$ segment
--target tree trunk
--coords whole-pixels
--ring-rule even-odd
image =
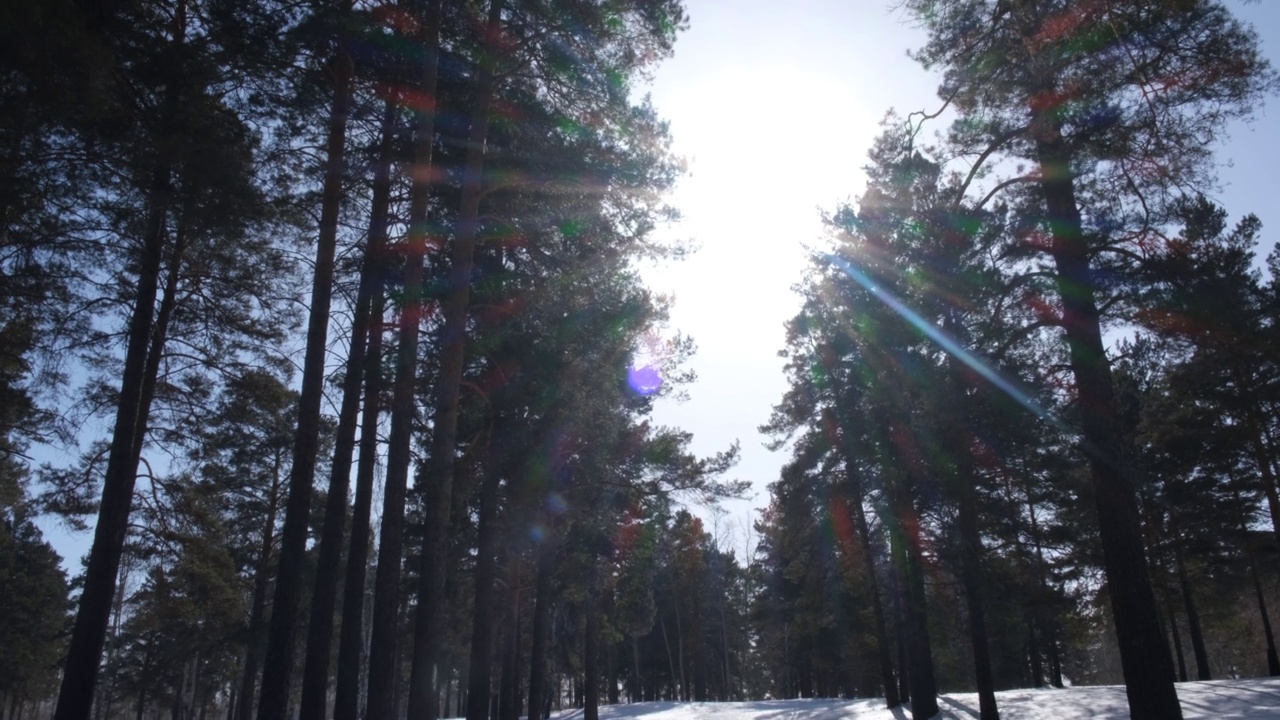
[[[448,284],[449,292],[443,304],[438,384],[436,390],[430,457],[426,479],[427,512],[422,549],[422,566],[415,626],[409,716],[410,720],[433,720],[430,675],[442,641],[439,619],[443,605],[448,530],[454,480],[460,393],[466,346],[466,324],[478,227],[485,151],[494,89],[497,58],[502,54],[499,47],[502,0],[492,0],[484,30],[484,51],[477,76],[465,164],[462,179],[458,226],[454,242]]]
[[[591,595],[587,601],[587,612],[583,651],[584,677],[584,720],[599,720],[599,674],[597,658],[600,620],[595,598],[598,583],[593,578]],[[593,574],[598,571],[593,569]]]
[[[683,625],[680,610],[680,603],[678,599],[674,604],[676,623],[677,649],[677,658],[679,666],[679,690],[678,699],[687,703],[690,699],[688,683],[686,675],[684,645],[684,636]]]
[[[518,720],[520,705],[518,697],[520,682],[519,664],[520,656],[520,609],[519,562],[518,553],[510,552],[508,562],[508,578],[507,582],[509,607],[505,649],[503,655],[502,673],[500,687],[500,708],[498,720]]]
[[[903,537],[902,562],[904,573],[903,579],[908,639],[911,704],[912,716],[917,720],[932,718],[938,714],[937,687],[933,667],[927,617],[922,554],[918,527],[913,523],[914,513],[909,500],[899,498],[899,532]]]
[[[378,161],[375,169],[369,229],[369,248],[365,263],[374,262],[367,327],[367,345],[362,370],[364,374],[364,405],[361,420],[360,447],[351,533],[344,590],[335,689],[334,720],[356,720],[358,715],[360,672],[362,664],[365,590],[371,529],[370,518],[378,450],[378,423],[381,409],[384,294],[383,276],[387,264],[385,259],[390,194],[390,167],[395,135],[396,111],[394,103],[388,101],[384,111]]]
[[[380,272],[385,263],[383,259],[390,188],[390,157],[395,121],[394,107],[389,101],[383,116],[379,158],[375,167],[369,234],[361,269],[342,391],[322,534],[320,538],[302,682],[299,720],[323,720],[325,715],[335,607],[345,529],[348,490],[355,445],[356,427],[371,324],[380,328],[380,324],[370,321],[374,292],[381,294]]]
[[[298,417],[274,598],[257,717],[261,720],[278,720],[286,715],[289,702],[291,678],[295,655],[298,608],[302,595],[302,578],[320,428],[320,412],[324,389],[325,359],[334,275],[337,231],[342,195],[342,183],[345,159],[345,139],[352,92],[353,62],[345,47],[339,42],[332,63],[333,99],[329,121],[319,227]],[[351,0],[342,0],[339,11],[344,14],[351,11]]]
[[[1280,494],[1277,490],[1277,481],[1271,465],[1266,445],[1264,444],[1261,424],[1251,411],[1246,416],[1246,426],[1249,432],[1249,440],[1266,499],[1274,533],[1278,542],[1280,542]]]
[[[723,587],[720,597],[719,613],[720,619],[723,660],[722,669],[723,681],[722,690],[719,699],[723,701],[730,701],[734,699],[735,695],[731,690],[730,654],[728,638],[728,629],[725,611],[727,585],[726,571],[722,568],[721,573]]]
[[[548,628],[550,615],[552,571],[555,557],[555,544],[549,530],[543,541],[538,553],[531,651],[527,717],[531,720],[539,720],[542,716],[547,684],[546,661]]]
[[[999,715],[995,695],[994,678],[992,673],[982,593],[984,585],[981,555],[983,551],[977,516],[977,479],[969,434],[971,425],[965,416],[962,404],[969,388],[964,380],[964,368],[953,353],[947,356],[953,414],[947,430],[953,465],[951,486],[957,509],[961,559],[961,573],[967,607],[976,686],[979,697],[980,720],[999,720]],[[952,337],[959,337],[959,324],[954,317],[948,317],[946,327]],[[1040,680],[1037,672],[1037,687]]]
[[[1064,335],[1068,345],[1083,439],[1081,445],[1087,454],[1111,601],[1132,720],[1180,720],[1182,712],[1172,680],[1172,663],[1157,620],[1156,604],[1148,572],[1135,489],[1126,462],[1115,405],[1111,370],[1102,341],[1099,310],[1095,298],[1097,283],[1092,270],[1075,194],[1070,155],[1057,120],[1041,106],[1030,107],[1040,177],[1039,184],[1046,202],[1047,226],[1051,234],[1050,254],[1055,264]]]
[[[1176,622],[1176,613],[1174,612],[1172,599],[1167,601],[1170,628],[1177,664],[1177,680],[1181,682],[1188,682],[1188,677],[1186,663],[1179,631]]]
[[[1195,603],[1181,545],[1176,539],[1177,532],[1175,530],[1174,552],[1180,587],[1187,616],[1189,633],[1192,641],[1193,652],[1196,662],[1198,680],[1211,680],[1211,674],[1199,616],[1197,607]]]
[[[404,252],[405,268],[393,394],[382,525],[375,582],[372,636],[370,646],[367,718],[392,718],[395,679],[398,675],[395,662],[401,562],[403,553],[404,509],[411,452],[411,438],[418,359],[418,343],[424,307],[424,261],[427,243],[427,219],[434,135],[441,4],[439,0],[426,2],[421,37],[424,53],[421,87],[423,102],[428,104],[419,114],[415,134],[414,168],[409,213],[409,229]],[[414,647],[408,712],[411,718],[427,718],[433,715],[431,661],[419,666],[418,647]],[[449,503],[437,508],[437,498],[428,498],[428,514],[448,517]]]
[[[894,625],[898,664],[897,682],[900,705],[910,701],[910,667],[907,646],[907,630],[906,613],[898,562],[899,551],[898,542],[891,533],[890,550],[890,590],[893,599],[895,620]]]
[[[89,719],[120,561],[127,532],[138,461],[137,448],[146,429],[149,411],[142,401],[147,380],[149,338],[152,332],[165,237],[166,220],[171,204],[176,122],[182,79],[171,76],[166,84],[161,119],[163,137],[152,173],[147,202],[147,216],[121,385],[99,512],[79,606],[68,649],[54,717],[58,720],[85,720]],[[186,1],[182,0],[175,7],[170,45],[180,51],[186,40]]]
[[[876,636],[877,653],[881,677],[881,682],[887,707],[891,708],[899,706],[902,702],[892,665],[888,627],[880,594],[873,547],[870,536],[869,525],[863,505],[863,496],[860,482],[855,491],[855,496],[850,503],[856,530],[862,549],[864,572],[868,579]]]
[[[1062,675],[1061,660],[1058,646],[1057,635],[1054,625],[1051,625],[1048,631],[1048,640],[1050,671],[1050,680],[1051,686],[1061,690],[1064,686]]]
[[[871,598],[880,681],[887,708],[895,708],[903,702],[893,671],[888,628],[879,588],[878,575],[876,571],[874,550],[871,540],[869,525],[864,507],[865,491],[852,449],[842,439],[840,447],[846,478],[851,494],[847,504],[853,520],[861,550],[862,568]],[[848,437],[852,432],[843,421],[838,424],[842,436]],[[828,367],[828,372],[834,372],[834,368]]]
[[[631,663],[629,684],[628,691],[628,699],[629,703],[643,702],[644,698],[640,683],[639,640],[638,636],[631,636]]]
[[[495,617],[493,612],[496,571],[495,553],[498,535],[497,510],[500,481],[495,469],[485,473],[480,489],[480,508],[477,526],[477,550],[474,580],[473,625],[471,639],[469,670],[467,720],[486,720],[491,691],[492,633]]]
[[[1264,631],[1267,648],[1267,654],[1268,674],[1273,677],[1280,676],[1280,659],[1278,655],[1268,611],[1265,602],[1263,588],[1260,580],[1256,558],[1250,550],[1250,567],[1257,601]]]
[[[1028,641],[1027,645],[1030,673],[1033,687],[1040,688],[1044,686],[1043,668],[1038,639],[1038,633],[1035,620],[1035,615],[1033,611],[1029,611],[1026,616]]]
[[[276,518],[278,510],[281,479],[280,457],[276,456],[271,488],[268,495],[267,515],[260,540],[258,562],[254,570],[253,592],[245,660],[239,693],[240,705],[236,716],[237,720],[249,720],[253,713],[256,684],[262,649],[259,641],[266,626],[266,606],[272,550],[274,543]]]
[[[1049,661],[1050,684],[1056,688],[1062,688],[1063,684],[1057,636],[1057,620],[1053,612],[1045,612],[1044,603],[1037,603],[1033,611],[1039,619],[1038,625],[1043,625],[1042,634],[1046,639]],[[1048,598],[1050,590],[1050,586],[1046,577],[1046,563],[1044,558],[1043,545],[1039,532],[1035,501],[1029,483],[1023,486],[1026,492],[1031,536],[1036,558],[1036,574],[1038,589],[1041,597]]]
[[[673,699],[679,700],[677,682],[678,684],[678,677],[674,660],[672,653],[665,622],[665,616],[660,619],[660,625],[664,643],[667,652],[669,667],[669,672],[671,679],[671,685],[673,689]]]
[[[615,644],[611,643],[606,643],[606,687],[607,691],[606,696],[608,705],[617,705],[620,701],[618,686],[616,680],[616,669]]]

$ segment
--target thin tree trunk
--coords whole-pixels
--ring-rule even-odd
[[[1050,682],[1053,688],[1062,689],[1064,686],[1062,675],[1061,661],[1057,638],[1056,625],[1051,624],[1048,633],[1049,660],[1050,662]]]
[[[120,625],[122,617],[125,591],[132,564],[123,554],[118,578],[110,630],[110,636],[113,640],[112,645],[107,652],[106,667],[113,667],[119,643],[114,640],[119,638]],[[99,718],[109,718],[111,713],[117,673],[113,671],[105,688],[99,688],[100,692],[105,689],[104,696],[96,701],[99,711]]]
[[[274,464],[271,487],[268,494],[267,516],[260,539],[258,561],[254,571],[253,589],[246,654],[239,694],[240,706],[236,716],[240,720],[249,720],[253,713],[256,683],[261,655],[259,642],[266,624],[266,602],[281,481],[281,464],[278,454]]]
[[[372,640],[370,645],[368,698],[365,718],[392,718],[396,671],[395,659],[401,566],[403,552],[404,508],[409,468],[420,328],[424,310],[424,264],[427,242],[427,218],[435,125],[441,0],[430,0],[426,4],[420,40],[424,50],[421,90],[424,104],[415,129],[414,169],[409,212],[409,229],[405,250],[405,270],[391,413],[391,423],[384,495],[384,506],[375,585]],[[409,714],[411,718],[429,718],[433,714],[431,661],[420,666],[416,642],[410,683]],[[436,507],[436,498],[427,498],[428,514],[448,517],[449,505]]]
[[[426,478],[427,511],[422,549],[422,564],[415,627],[409,710],[409,720],[433,720],[430,675],[442,642],[440,623],[446,572],[447,538],[454,480],[460,393],[466,345],[466,323],[478,226],[484,160],[499,49],[502,0],[491,0],[483,38],[484,49],[477,76],[462,183],[458,225],[453,247],[447,294],[443,307],[438,376],[434,408],[430,458]]]
[[[1249,553],[1251,573],[1267,646],[1267,654],[1268,674],[1273,677],[1280,676],[1280,659],[1278,655],[1268,611],[1266,606],[1263,589],[1258,570],[1256,559],[1251,550]]]
[[[615,705],[619,704],[619,696],[618,687],[616,682],[615,647],[614,643],[606,643],[606,673],[607,687],[606,700],[609,705]]]
[[[888,708],[895,708],[903,702],[893,671],[888,628],[881,598],[869,525],[864,507],[865,491],[852,450],[845,441],[841,441],[840,446],[847,482],[852,494],[848,503],[861,549],[863,570],[871,597],[881,687]],[[841,421],[839,428],[842,435],[849,436],[851,431]],[[828,363],[828,372],[835,371]]]
[[[477,531],[477,551],[474,580],[473,622],[470,651],[467,720],[486,720],[491,690],[493,610],[496,572],[495,554],[498,536],[497,510],[499,489],[499,477],[496,468],[485,473],[480,490],[480,507]]]
[[[893,671],[889,645],[889,634],[877,577],[873,547],[859,483],[855,491],[855,496],[850,504],[859,541],[862,546],[864,571],[868,579],[876,635],[877,653],[879,662],[882,686],[887,707],[891,708],[899,706],[903,701]]]
[[[910,680],[912,717],[918,720],[932,718],[938,714],[937,687],[934,673],[928,628],[922,555],[918,528],[911,522],[914,512],[905,498],[900,498],[899,515],[903,538],[905,601],[911,674]]]
[[[518,700],[520,680],[519,668],[520,650],[520,609],[519,562],[518,553],[511,552],[508,561],[508,579],[507,583],[509,607],[505,650],[503,656],[502,674],[500,688],[500,710],[498,720],[518,720],[520,704]]]
[[[722,673],[723,677],[723,688],[719,698],[722,701],[729,701],[733,699],[733,695],[730,690],[730,658],[729,645],[727,637],[728,632],[725,611],[727,587],[720,594],[719,612],[722,631],[721,635],[723,659]],[[727,582],[723,582],[725,571],[721,568],[722,586],[727,586]]]
[[[893,599],[895,619],[894,624],[898,663],[897,683],[900,705],[910,701],[910,666],[907,645],[907,626],[905,605],[898,563],[899,550],[897,541],[891,532],[890,562],[891,592]]]
[[[671,683],[674,691],[674,699],[679,699],[677,685],[677,680],[676,669],[672,653],[665,622],[665,617],[660,618],[660,625],[663,638],[668,657],[669,667],[669,671],[671,678]]]
[[[1246,414],[1246,423],[1249,433],[1249,440],[1253,452],[1255,463],[1258,468],[1276,539],[1280,543],[1280,494],[1277,490],[1277,482],[1271,464],[1266,446],[1263,441],[1261,425],[1251,412]]]
[[[584,677],[584,720],[599,720],[599,684],[598,651],[600,618],[595,599],[599,590],[596,575],[598,569],[593,567],[592,591],[587,600],[587,612],[583,651]]]
[[[631,636],[631,658],[630,681],[628,691],[629,704],[643,701],[644,696],[640,686],[639,653],[639,640],[637,636]]]
[[[1057,621],[1054,612],[1045,613],[1044,602],[1036,604],[1034,611],[1039,619],[1038,625],[1043,625],[1042,635],[1046,638],[1049,658],[1050,684],[1056,688],[1063,688],[1063,683],[1057,637]],[[1030,486],[1028,484],[1024,486],[1027,499],[1031,537],[1036,557],[1036,574],[1039,594],[1043,599],[1050,595],[1050,587],[1046,577],[1046,564],[1043,551],[1043,544],[1040,537],[1035,502]]]
[[[54,717],[58,720],[85,720],[89,717],[128,524],[138,461],[135,449],[145,432],[149,410],[142,402],[146,380],[149,338],[153,329],[167,217],[171,203],[176,121],[182,78],[170,76],[166,85],[161,113],[164,141],[157,143],[159,150],[148,193],[147,218],[121,385],[99,512],[80,602],[68,649]],[[186,1],[182,0],[175,7],[170,46],[181,51],[186,40]]]
[[[1182,549],[1180,544],[1175,538],[1174,543],[1174,552],[1180,587],[1187,616],[1189,633],[1192,641],[1193,652],[1196,662],[1198,680],[1211,680],[1211,674],[1198,611],[1194,599]],[[1177,532],[1173,532],[1176,538]]]
[[[345,528],[350,474],[354,454],[357,417],[360,407],[362,377],[364,373],[374,292],[381,294],[381,282],[377,279],[382,268],[390,187],[389,171],[391,134],[394,127],[394,109],[389,101],[384,115],[380,154],[375,173],[369,233],[360,275],[342,391],[323,527],[319,544],[298,720],[323,720],[325,715],[335,606]]]
[[[353,62],[343,43],[339,41],[332,64],[333,98],[329,120],[319,228],[296,433],[266,655],[257,716],[259,720],[280,720],[288,711],[300,601],[302,597],[302,579],[320,429],[320,409],[324,390],[325,360],[334,276],[337,231],[342,195],[346,132],[352,93]],[[342,0],[338,11],[343,14],[350,13],[352,0]]]
[[[527,717],[531,720],[540,720],[544,710],[544,696],[547,685],[546,661],[549,619],[550,613],[552,572],[555,556],[555,544],[549,530],[538,552],[531,651]]]
[[[1029,611],[1026,618],[1028,643],[1027,641],[1029,665],[1033,687],[1040,688],[1044,686],[1044,677],[1043,668],[1038,639],[1038,633],[1034,611]]]
[[[953,412],[948,430],[953,464],[952,489],[956,502],[960,544],[962,581],[967,607],[976,686],[979,696],[980,720],[999,720],[987,633],[982,591],[984,585],[981,555],[983,551],[977,515],[977,478],[969,433],[970,424],[965,417],[962,404],[967,396],[968,385],[964,380],[964,369],[955,354],[948,355]],[[946,328],[953,338],[960,335],[959,324],[953,315],[946,320]]]
[[[1174,612],[1172,599],[1167,601],[1170,629],[1177,663],[1178,681],[1183,682],[1188,682],[1188,674],[1180,635],[1176,621],[1176,613]]]
[[[686,673],[685,665],[684,638],[683,625],[680,610],[680,603],[678,599],[674,604],[677,629],[677,656],[679,667],[679,680],[680,684],[679,699],[686,702],[690,701],[690,693]]]
[[[362,370],[364,374],[364,405],[361,420],[360,453],[357,469],[355,498],[343,598],[343,610],[335,684],[334,720],[356,720],[358,714],[360,673],[362,664],[365,592],[371,530],[370,517],[378,450],[378,423],[381,409],[384,294],[383,272],[386,266],[385,252],[390,194],[390,168],[395,132],[396,108],[389,100],[384,112],[378,162],[375,168],[369,231],[370,258],[374,263],[367,328],[367,346]]]

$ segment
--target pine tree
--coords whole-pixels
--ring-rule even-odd
[[[1118,2],[1095,5],[1037,0],[947,3],[924,0],[906,5],[925,25],[931,39],[916,57],[945,71],[941,95],[961,111],[958,136],[966,149],[980,158],[1009,157],[1025,160],[1036,172],[1006,179],[991,190],[1033,188],[1022,196],[1034,240],[1052,264],[1057,290],[1057,312],[1073,374],[1084,448],[1087,452],[1131,713],[1134,718],[1180,718],[1167,648],[1162,640],[1144,552],[1134,483],[1115,410],[1112,375],[1102,340],[1102,307],[1109,289],[1099,277],[1100,253],[1141,239],[1173,188],[1203,182],[1210,170],[1206,140],[1217,134],[1228,117],[1246,114],[1274,80],[1251,33],[1234,21],[1220,3],[1209,1],[1159,3]],[[1182,77],[1183,83],[1162,83],[1159,78]],[[1123,229],[1108,226],[1118,218]]]

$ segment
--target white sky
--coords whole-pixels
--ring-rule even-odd
[[[788,453],[766,451],[758,429],[787,388],[778,351],[784,343],[784,322],[798,310],[798,297],[789,289],[803,275],[803,246],[821,236],[819,211],[860,195],[866,182],[861,169],[881,118],[892,107],[903,113],[936,107],[936,77],[905,56],[925,37],[885,0],[686,0],[691,28],[676,41],[675,54],[657,73],[650,91],[659,113],[670,121],[676,152],[689,158],[691,175],[678,186],[673,199],[685,217],[671,232],[694,239],[701,250],[690,259],[662,267],[648,278],[653,289],[677,296],[671,325],[695,339],[700,349],[691,366],[699,373],[686,402],[660,401],[656,421],[693,431],[695,452],[710,455],[739,439],[743,456],[734,476],[753,481],[755,496],[750,502],[730,503],[728,522],[740,535],[733,545],[740,551],[754,510],[768,503],[766,485],[775,479]],[[1280,232],[1276,171],[1280,166],[1280,97],[1249,127],[1237,127],[1220,156],[1236,165],[1221,172],[1228,189],[1219,197],[1233,217],[1253,211],[1274,232]],[[1262,33],[1265,52],[1280,66],[1280,2],[1265,0],[1259,4],[1230,3]]]

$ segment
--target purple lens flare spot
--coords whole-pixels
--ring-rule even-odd
[[[648,396],[658,391],[662,384],[662,379],[658,369],[650,364],[640,367],[628,367],[628,382],[631,388],[640,395]]]

